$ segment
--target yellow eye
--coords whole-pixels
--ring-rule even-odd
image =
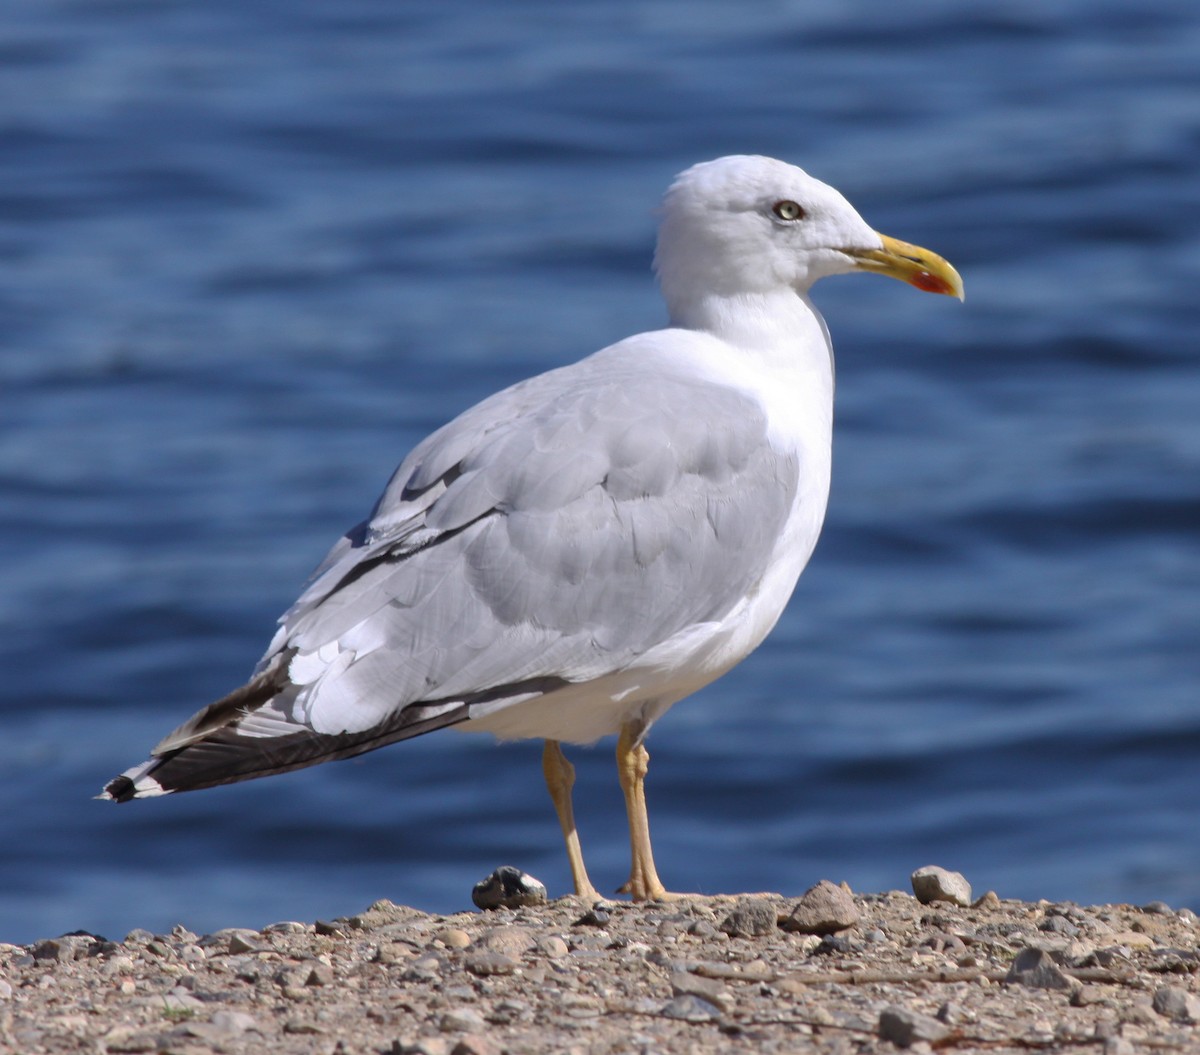
[[[797,202],[790,200],[783,200],[775,203],[772,208],[773,214],[780,219],[786,221],[796,221],[804,218],[806,214],[803,208]]]

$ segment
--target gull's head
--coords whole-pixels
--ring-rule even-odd
[[[899,278],[925,291],[962,296],[962,281],[952,266],[936,254],[875,232],[839,192],[786,162],[759,156],[728,156],[693,166],[678,176],[665,197],[654,265],[673,316],[697,297],[738,297],[790,289],[802,293],[821,277],[864,270]]]

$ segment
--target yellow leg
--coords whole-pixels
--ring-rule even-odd
[[[653,860],[644,790],[644,780],[648,770],[649,753],[639,739],[644,731],[637,722],[622,726],[618,741],[616,753],[619,780],[625,799],[630,831],[632,864],[630,878],[621,891],[630,895],[636,901],[665,898],[669,896],[657,874]]]
[[[564,755],[558,741],[545,740],[543,755],[543,769],[548,789],[556,811],[564,837],[576,895],[593,900],[599,900],[600,896],[593,886],[586,872],[574,819],[571,795],[575,776],[574,768]]]

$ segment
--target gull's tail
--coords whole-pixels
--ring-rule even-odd
[[[153,748],[150,758],[109,781],[98,798],[121,802],[182,791],[196,790],[280,773],[351,756],[465,720],[470,707],[466,701],[443,701],[399,707],[387,720],[366,730],[333,734],[320,733],[293,718],[291,705],[297,689],[285,675],[286,665],[277,663],[231,694],[200,711]]]
[[[182,791],[195,790],[286,772],[324,762],[351,757],[385,745],[470,720],[474,706],[486,713],[498,703],[515,703],[555,691],[568,683],[553,677],[535,678],[455,697],[399,703],[376,724],[364,729],[330,734],[316,731],[297,714],[303,709],[294,705],[302,687],[292,682],[287,673],[292,654],[277,654],[250,682],[197,713],[153,748],[150,758],[109,781],[98,798],[121,802]]]

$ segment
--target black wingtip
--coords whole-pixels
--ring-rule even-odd
[[[135,796],[135,784],[126,776],[122,775],[115,778],[106,785],[103,794],[99,797],[110,799],[117,802],[126,802],[132,800]]]

